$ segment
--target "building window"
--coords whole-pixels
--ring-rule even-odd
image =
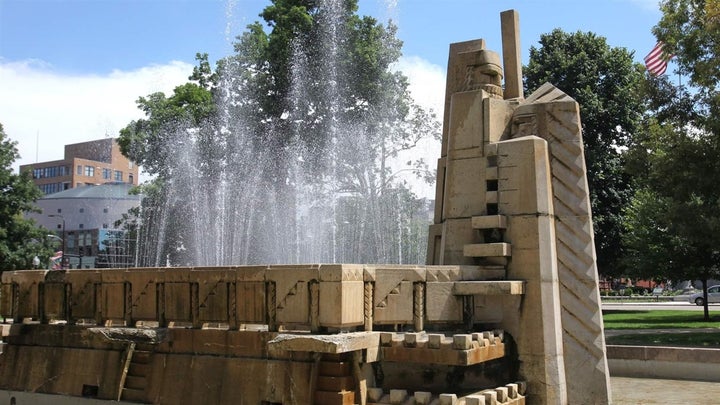
[[[95,168],[92,166],[85,166],[85,176],[92,177],[94,176],[94,172]]]
[[[106,229],[108,228],[108,224],[104,223],[103,223],[102,227],[104,228],[102,229]]]
[[[61,213],[62,211],[62,209],[58,208],[57,211],[57,213]]]
[[[133,167],[133,162],[131,161],[129,161],[128,164],[129,169],[132,169]]]
[[[107,168],[103,168],[103,179],[105,179],[106,180],[111,178],[111,169]]]
[[[134,184],[134,178],[133,174],[129,174],[128,178],[128,182],[131,184]]]
[[[84,208],[80,208],[79,211],[80,213],[84,213]]]
[[[62,229],[62,228],[61,224],[58,224],[57,227],[57,229]]]
[[[82,224],[79,224],[79,229],[83,229],[84,228],[84,224],[80,223]]]
[[[82,175],[82,165],[77,165],[76,172],[77,175]]]
[[[62,176],[66,176],[68,174],[67,171],[67,166],[59,166],[59,175]]]
[[[121,171],[115,171],[115,181],[123,181],[123,172]]]
[[[108,213],[108,208],[103,208],[103,213]]]

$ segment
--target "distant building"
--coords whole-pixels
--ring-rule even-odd
[[[26,217],[35,219],[38,224],[57,232],[59,250],[64,239],[65,254],[70,256],[70,263],[73,268],[81,267],[90,268],[98,266],[111,267],[129,267],[133,265],[134,252],[130,245],[135,246],[125,239],[125,232],[114,225],[129,209],[140,206],[140,196],[128,194],[133,185],[127,183],[107,183],[100,186],[75,188],[47,195],[37,200],[36,205],[41,211],[40,213],[27,213]]]
[[[30,171],[34,181],[46,195],[74,188],[90,185],[97,185],[112,182],[121,182],[137,186],[139,173],[137,165],[121,154],[119,145],[113,137],[98,140],[67,145],[65,147],[63,160],[48,161],[19,166],[21,172]]]

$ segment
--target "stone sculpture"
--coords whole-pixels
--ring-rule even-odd
[[[498,55],[485,49],[482,39],[450,45],[442,154],[439,160],[435,220],[429,231],[427,265],[294,265],[5,272],[0,287],[0,312],[5,343],[0,360],[0,389],[23,403],[37,402],[43,395],[52,394],[54,403],[73,403],[78,396],[156,404],[244,403],[249,404],[607,404],[610,399],[590,209],[577,102],[547,83],[525,99],[522,90],[516,12],[502,12],[504,71]]]

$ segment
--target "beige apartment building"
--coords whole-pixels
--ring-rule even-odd
[[[20,172],[31,171],[34,182],[40,187],[44,194],[51,194],[73,188],[89,185],[97,185],[114,182],[119,182],[137,185],[139,173],[137,165],[121,154],[119,145],[114,137],[67,145],[65,147],[63,160],[59,160],[42,162],[20,166]]]

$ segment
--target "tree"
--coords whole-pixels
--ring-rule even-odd
[[[617,276],[619,271],[618,260],[621,255],[622,210],[632,195],[632,174],[624,171],[624,156],[622,152],[636,133],[642,117],[643,106],[639,91],[643,78],[641,67],[633,63],[633,53],[624,48],[610,47],[604,38],[595,34],[582,32],[570,33],[557,29],[540,37],[540,48],[531,47],[529,64],[524,70],[526,91],[531,92],[546,82],[550,82],[576,100],[580,105],[588,180],[590,193],[599,271],[607,276]]]
[[[193,93],[211,94],[211,100],[194,98],[200,109],[174,95],[167,99],[158,95],[139,100],[147,118],[130,124],[121,134],[123,149],[160,176],[162,191],[149,211],[174,213],[158,217],[177,219],[187,225],[173,228],[186,230],[171,237],[165,230],[159,240],[182,240],[181,247],[202,264],[289,262],[301,260],[310,236],[323,246],[324,256],[312,260],[328,261],[337,256],[338,229],[347,220],[336,216],[343,203],[360,199],[363,214],[358,217],[361,234],[352,240],[368,243],[363,253],[376,252],[367,261],[385,261],[402,256],[390,250],[400,236],[388,234],[382,218],[404,211],[388,204],[413,204],[415,196],[396,190],[408,188],[393,175],[389,161],[416,144],[421,137],[438,135],[440,127],[433,115],[416,106],[409,94],[407,79],[389,67],[399,58],[401,45],[393,25],[384,26],[372,18],[357,16],[357,0],[330,3],[296,0],[275,0],[260,14],[271,29],[268,34],[261,23],[250,24],[234,45],[235,54],[220,60],[212,73],[205,55],[198,55],[199,65],[191,75]],[[427,171],[422,160],[411,161],[409,169],[425,175]],[[310,226],[332,227],[333,231],[317,230],[303,238]],[[192,111],[202,112],[200,121]],[[220,251],[221,257],[206,257]]]
[[[0,271],[28,269],[33,268],[33,257],[41,258],[41,263],[46,263],[52,252],[51,244],[47,237],[48,231],[35,225],[33,220],[23,218],[23,213],[37,210],[33,203],[42,195],[40,189],[33,183],[29,172],[14,174],[11,167],[12,163],[19,157],[15,142],[8,139],[0,123]]]
[[[717,158],[720,148],[716,139],[695,135],[692,127],[669,124],[662,125],[656,124],[650,127],[651,134],[648,140],[642,143],[643,147],[650,152],[647,161],[647,175],[638,180],[642,187],[636,194],[626,214],[626,226],[625,239],[627,268],[631,270],[631,274],[641,277],[664,278],[674,280],[701,280],[706,294],[708,279],[720,276],[720,192],[716,186],[720,168]],[[709,316],[706,297],[704,319],[709,322]]]
[[[675,87],[663,78],[650,80],[648,94],[650,111],[647,136],[639,141],[633,155],[644,169],[645,175],[638,177],[642,190],[634,197],[633,208],[628,213],[628,229],[626,244],[634,259],[634,268],[656,267],[658,273],[675,280],[682,279],[701,280],[705,297],[704,320],[710,321],[707,303],[707,280],[720,275],[720,193],[716,185],[720,177],[720,164],[717,160],[720,150],[720,65],[716,62],[720,52],[719,6],[717,0],[666,0],[660,3],[663,16],[653,30],[659,41],[665,42],[666,53],[675,55],[679,72],[689,75],[689,89]]]

